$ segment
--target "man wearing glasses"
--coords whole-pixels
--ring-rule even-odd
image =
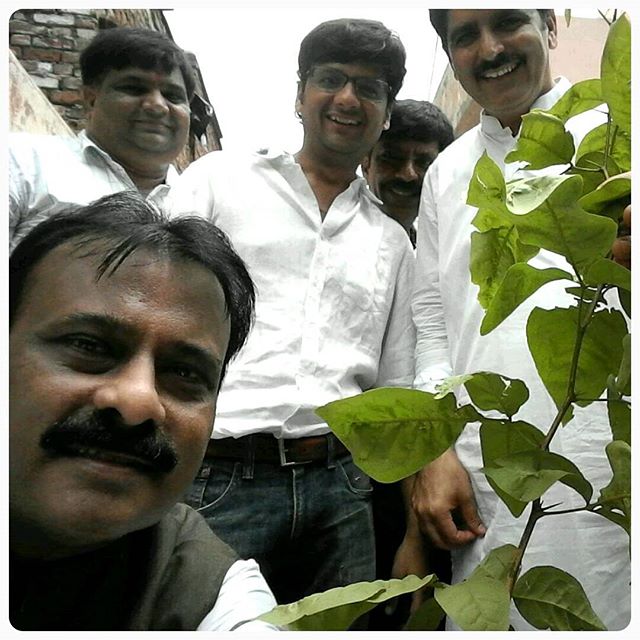
[[[213,530],[243,556],[256,558],[279,602],[289,602],[318,591],[375,577],[369,479],[355,466],[348,452],[314,411],[317,406],[380,386],[410,386],[413,368],[412,351],[415,339],[409,308],[413,266],[412,246],[402,227],[381,212],[378,201],[355,170],[389,123],[390,109],[404,77],[405,50],[399,39],[378,21],[340,19],[320,24],[305,37],[300,47],[296,110],[304,128],[303,147],[295,155],[269,150],[242,159],[223,152],[211,153],[192,164],[180,178],[175,193],[176,211],[197,211],[226,231],[248,267],[257,288],[256,324],[243,351],[231,365],[219,397],[215,430],[188,501],[206,517]]]

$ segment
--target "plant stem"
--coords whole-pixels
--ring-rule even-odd
[[[588,289],[583,285],[583,294],[578,303],[578,321],[576,337],[573,351],[566,396],[557,413],[541,445],[542,450],[547,450],[565,415],[575,400],[575,387],[580,353],[583,341],[587,328],[595,310],[597,302],[602,294],[602,285],[597,289],[595,298],[585,307],[584,293]],[[532,502],[531,511],[518,545],[515,561],[509,575],[507,583],[510,595],[521,570],[522,560],[536,524],[539,519],[548,514],[542,509],[540,497]],[[556,514],[561,512],[552,512]]]

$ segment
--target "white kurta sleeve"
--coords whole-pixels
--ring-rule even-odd
[[[432,391],[436,384],[452,374],[452,368],[450,362],[445,316],[440,290],[439,263],[438,213],[433,196],[432,172],[430,170],[425,178],[422,191],[418,220],[416,264],[413,297],[411,306],[417,333],[415,359],[416,374],[414,384],[416,388]]]
[[[238,560],[230,567],[224,579],[217,599],[213,609],[207,614],[198,627],[196,631],[246,631],[257,632],[282,630],[274,625],[255,619],[276,606],[276,601],[272,593],[254,560]]]

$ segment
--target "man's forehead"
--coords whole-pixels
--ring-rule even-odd
[[[328,61],[320,62],[313,66],[318,67],[326,67],[335,68],[355,76],[383,77],[384,75],[383,69],[378,65],[369,64],[366,61],[357,60],[348,62]]]
[[[146,68],[135,66],[130,66],[119,69],[110,69],[105,77],[116,78],[120,80],[124,79],[128,79],[145,82],[151,81],[179,85],[184,87],[184,79],[179,67],[174,67],[167,71],[167,69],[159,66],[158,67]]]
[[[58,293],[50,298],[49,305],[73,305],[90,297],[99,296],[106,301],[116,303],[121,302],[120,291],[139,289],[151,302],[157,299],[157,304],[179,304],[188,310],[190,300],[199,309],[204,305],[225,306],[224,295],[218,279],[214,273],[198,263],[152,249],[140,247],[130,253],[123,253],[121,257],[116,256],[109,266],[103,269],[103,261],[113,248],[111,242],[99,240],[83,244],[70,241],[57,246],[42,257],[33,267],[27,277],[22,297],[24,299],[33,288],[39,291],[54,290]]]
[[[392,151],[403,154],[418,153],[427,153],[438,152],[438,145],[437,141],[433,140],[424,141],[415,139],[408,136],[406,137],[399,137],[387,138],[380,140],[376,147],[379,152]]]
[[[519,13],[530,15],[539,13],[537,9],[505,8],[507,9],[453,9],[447,10],[447,22],[448,32],[450,33],[455,29],[471,26],[479,22],[486,22],[497,19],[510,14]]]

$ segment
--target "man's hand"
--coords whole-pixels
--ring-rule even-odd
[[[625,209],[623,213],[621,229],[622,234],[615,240],[612,249],[613,260],[631,270],[631,205],[628,205]]]
[[[469,477],[453,449],[449,449],[416,474],[412,494],[412,506],[417,517],[420,528],[428,535],[436,546],[445,549],[451,549],[463,546],[484,535],[486,530],[479,517]],[[454,522],[453,511],[460,523]]]

